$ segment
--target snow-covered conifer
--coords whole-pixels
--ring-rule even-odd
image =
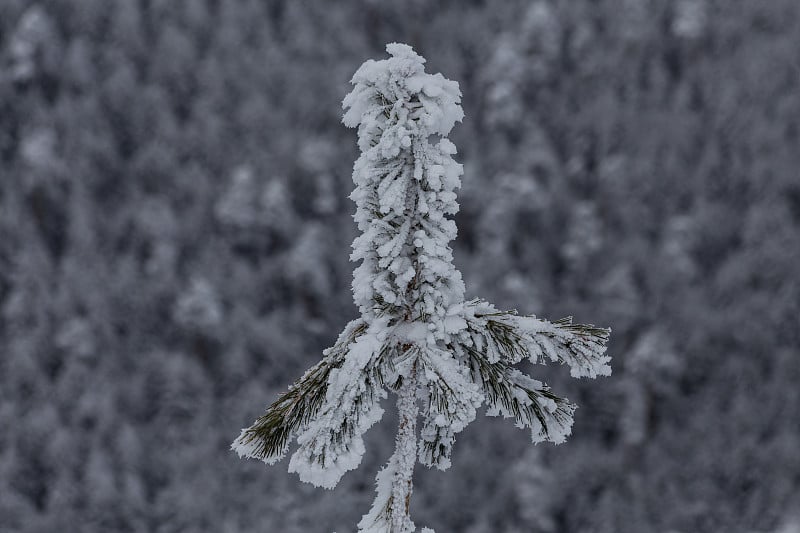
[[[353,77],[354,90],[344,98],[344,124],[357,129],[361,155],[353,167],[355,219],[362,234],[353,242],[352,260],[361,262],[354,272],[353,294],[362,316],[348,324],[332,348],[233,442],[232,448],[240,455],[260,459],[271,465],[284,456],[294,438],[298,446],[288,465],[302,480],[331,489],[344,473],[357,467],[364,453],[363,433],[383,417],[380,402],[390,391],[398,396],[399,425],[395,451],[377,477],[377,498],[358,526],[361,532],[409,533],[416,529],[408,514],[415,461],[447,470],[455,437],[475,418],[477,409],[485,403],[488,415],[513,418],[518,427],[530,429],[533,441],[563,442],[570,433],[575,405],[552,393],[546,385],[514,368],[525,359],[535,363],[554,362],[569,365],[573,378],[610,375],[609,357],[604,355],[609,329],[571,323],[571,317],[553,322],[498,309],[481,299],[465,300],[461,275],[455,267],[449,242],[456,237],[456,225],[448,216],[456,214],[462,167],[452,159],[457,149],[446,137],[462,116],[458,83],[424,71],[425,60],[405,44],[388,44],[389,59],[365,62]]]

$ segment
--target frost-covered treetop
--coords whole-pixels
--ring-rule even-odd
[[[553,322],[500,310],[480,299],[465,301],[462,276],[454,266],[450,242],[456,235],[455,223],[446,217],[457,213],[456,192],[463,168],[452,159],[457,149],[445,136],[462,117],[458,83],[424,71],[424,60],[407,45],[388,44],[389,59],[365,62],[352,78],[353,91],[344,98],[344,124],[358,128],[359,157],[353,168],[355,219],[362,233],[354,240],[351,260],[362,262],[354,271],[353,293],[362,316],[348,324],[332,348],[232,444],[239,455],[261,459],[270,464],[283,457],[294,437],[298,446],[289,463],[289,470],[315,485],[332,489],[346,472],[357,467],[364,453],[363,434],[384,415],[380,402],[391,391],[397,394],[399,419],[395,451],[377,478],[377,497],[370,512],[362,518],[359,532],[409,533],[415,530],[408,511],[415,462],[447,470],[455,437],[475,418],[478,408],[485,404],[487,415],[513,418],[518,427],[530,429],[533,442],[563,442],[571,431],[575,406],[551,392],[548,386],[514,367],[525,360],[540,364],[551,362],[569,365],[573,377],[595,377],[610,374],[609,358],[605,353],[609,330],[588,325],[572,324],[571,317]]]
[[[445,217],[458,211],[455,191],[460,185],[462,166],[454,161],[455,146],[445,138],[456,122],[463,118],[458,84],[439,75],[424,72],[425,60],[406,45],[394,43],[386,46],[391,58],[378,61],[369,60],[358,69],[352,80],[355,87],[344,100],[344,124],[358,128],[359,144],[362,154],[355,164],[353,178],[356,188],[351,197],[357,204],[355,219],[363,234],[354,241],[351,259],[363,261],[354,274],[354,299],[365,318],[388,315],[397,320],[424,322],[434,338],[442,339],[447,333],[446,317],[452,309],[463,302],[464,287],[461,276],[452,264],[452,251],[448,244],[456,235],[455,223]],[[428,336],[428,332],[416,331],[413,334]]]
[[[343,118],[343,123],[349,127],[373,124],[377,116],[383,114],[389,104],[396,112],[392,117],[386,116],[389,121],[396,121],[397,125],[414,123],[409,133],[414,135],[424,132],[446,136],[455,124],[463,119],[463,112],[460,106],[461,93],[457,82],[446,79],[440,73],[429,74],[424,71],[425,59],[420,56],[408,45],[392,42],[386,48],[391,58],[377,61],[368,59],[357,71],[350,82],[356,87],[344,99],[343,105],[347,110]],[[398,111],[403,108],[411,112],[421,107],[425,107],[411,116]],[[361,149],[366,152],[370,146],[361,145]],[[373,139],[364,137],[360,131],[360,139]],[[378,132],[376,139],[383,135]]]

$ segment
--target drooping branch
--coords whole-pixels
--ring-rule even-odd
[[[348,324],[333,347],[325,351],[323,359],[312,367],[270,406],[266,410],[250,427],[243,429],[240,435],[233,443],[231,447],[241,457],[247,457],[261,460],[268,464],[273,464],[281,459],[286,453],[291,439],[304,429],[317,415],[325,400],[331,370],[341,367],[350,346],[368,327],[364,319],[357,319]]]
[[[475,381],[480,384],[486,399],[487,415],[514,419],[517,426],[531,429],[532,440],[536,442],[549,441],[556,443],[562,443],[570,433],[576,406],[567,400],[552,393],[547,385],[526,375],[504,361],[491,362],[487,357],[472,346],[467,346],[462,348],[467,354],[471,372]]]
[[[345,473],[359,466],[364,453],[363,434],[382,417],[384,412],[379,401],[386,397],[383,369],[395,351],[395,344],[386,342],[387,319],[377,319],[371,323],[363,334],[350,344],[342,365],[330,371],[325,399],[313,421],[297,436],[298,450],[292,455],[289,465],[289,471],[298,473],[301,480],[326,488],[333,488]]]
[[[456,433],[461,431],[476,417],[476,411],[482,403],[484,398],[480,388],[471,377],[469,367],[456,359],[453,352],[431,348],[421,356],[421,381],[427,390],[427,402],[423,417],[421,436],[420,461],[427,466],[435,466],[442,471],[450,467],[450,456]]]

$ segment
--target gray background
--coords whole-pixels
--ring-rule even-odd
[[[187,0],[0,0],[0,531],[350,532],[373,498],[373,476],[392,451],[393,416],[370,432],[364,464],[331,493],[305,485],[278,467],[236,459],[229,442],[314,361],[355,313],[350,294],[351,166],[357,155],[354,132],[340,125],[341,103],[353,71],[366,59],[384,57],[385,42],[406,41],[428,59],[428,69],[460,82],[466,119],[452,134],[465,168],[455,254],[469,293],[523,312],[612,326],[613,377],[576,382],[560,367],[534,370],[578,405],[573,437],[564,446],[530,445],[528,435],[502,420],[482,418],[458,437],[450,472],[417,470],[413,516],[440,532],[680,533],[796,532],[800,526],[800,265],[800,3],[795,0],[649,0],[370,2]]]

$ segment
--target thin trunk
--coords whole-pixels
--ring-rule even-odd
[[[410,500],[413,489],[413,472],[417,457],[417,445],[416,426],[419,409],[416,397],[417,390],[416,363],[409,376],[404,380],[398,393],[398,402],[399,424],[394,457],[396,469],[393,476],[392,483],[391,533],[412,533],[415,528],[410,516]]]

